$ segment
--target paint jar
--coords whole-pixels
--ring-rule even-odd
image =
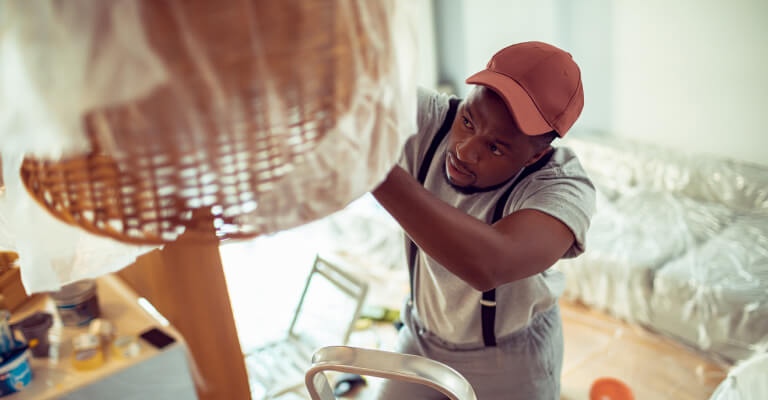
[[[55,304],[63,325],[68,326],[81,326],[88,325],[93,318],[98,318],[100,313],[95,281],[91,280],[84,280],[64,286],[58,291],[50,294]]]
[[[115,336],[115,329],[113,324],[108,320],[100,318],[96,318],[90,322],[88,329],[88,333],[92,334],[100,339],[100,344],[106,362],[110,354],[110,346]]]
[[[96,318],[90,322],[88,329],[90,333],[100,338],[102,344],[106,346],[109,345],[114,338],[115,334],[115,328],[113,324],[109,321],[105,319],[100,318]]]
[[[88,333],[84,333],[77,336],[73,340],[73,353],[72,360],[74,368],[80,370],[91,370],[101,367],[104,363],[104,356],[101,345],[101,342],[98,336]]]
[[[141,347],[137,337],[135,336],[121,336],[116,338],[112,344],[112,354],[117,359],[124,360],[137,357],[141,352]]]
[[[32,373],[29,362],[30,356],[30,352],[27,346],[22,346],[8,354],[7,358],[0,364],[0,396],[4,396],[10,394],[20,391],[29,384],[32,378]]]
[[[51,314],[43,312],[37,312],[15,324],[12,328],[20,331],[27,342],[34,357],[47,357],[49,353],[49,330],[53,323],[53,318]]]

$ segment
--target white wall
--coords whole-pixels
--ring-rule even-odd
[[[418,57],[417,85],[425,87],[435,87],[437,84],[437,69],[435,31],[432,2],[425,0],[420,0],[407,3],[411,12],[414,14],[415,32],[417,41]]]
[[[461,43],[454,43],[453,50],[461,52],[462,56],[463,78],[456,85],[457,93],[462,96],[466,94],[469,88],[463,81],[468,76],[485,68],[488,61],[497,51],[513,43],[535,40],[548,42],[557,45],[556,31],[554,26],[555,0],[540,0],[535,3],[537,7],[530,7],[531,1],[521,0],[465,0],[458,2],[458,14],[463,20],[464,37]],[[437,7],[441,5],[444,1],[436,0]]]
[[[647,0],[643,2],[623,1],[614,13],[615,45],[615,70],[613,93],[616,105],[612,131],[622,135],[675,148],[685,148],[695,152],[711,153],[768,165],[768,129],[765,125],[768,103],[768,24],[768,2],[761,0],[681,0],[675,1]]]
[[[763,114],[768,115],[768,64],[768,0],[644,0],[554,0],[528,1],[474,0],[452,1],[437,0],[436,7],[457,3],[459,20],[450,21],[463,29],[464,41],[454,40],[452,50],[463,56],[461,68],[464,78],[482,68],[493,53],[508,44],[530,40],[546,41],[570,51],[581,68],[585,91],[585,109],[573,132],[578,135],[597,133],[623,136],[671,148],[697,153],[705,153],[768,165],[768,130],[762,126]],[[459,94],[466,94],[464,81],[457,85]]]
[[[554,26],[555,9],[553,0],[537,0],[535,9],[526,6],[532,2],[528,0],[475,0],[463,2],[463,14],[467,22],[466,36],[467,50],[466,55],[467,75],[477,72],[485,68],[488,61],[497,51],[513,43],[535,40],[547,42],[557,45],[556,31]],[[526,10],[520,13],[516,10]]]

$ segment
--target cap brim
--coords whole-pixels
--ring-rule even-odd
[[[466,79],[466,83],[486,86],[495,91],[505,102],[509,111],[520,129],[525,134],[531,136],[537,136],[554,130],[542,116],[537,107],[533,101],[522,87],[514,80],[504,75],[488,70],[483,70],[473,75]]]

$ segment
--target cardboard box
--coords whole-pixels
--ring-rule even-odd
[[[22,284],[20,274],[20,269],[17,267],[13,267],[0,274],[0,296],[2,296],[1,308],[11,311],[15,310],[29,298]]]

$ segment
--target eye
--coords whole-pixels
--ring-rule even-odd
[[[490,144],[489,147],[489,148],[494,155],[501,156],[503,155],[500,148],[494,144]]]
[[[471,122],[466,117],[462,116],[463,121],[463,125],[468,129],[473,129],[473,126]]]

